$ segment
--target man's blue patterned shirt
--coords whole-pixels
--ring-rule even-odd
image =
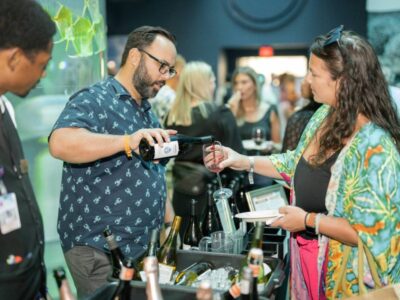
[[[144,161],[133,152],[133,159],[128,159],[124,152],[89,163],[81,164],[73,164],[64,162],[63,169],[58,222],[58,230],[63,251],[67,251],[76,245],[86,245],[105,251],[106,245],[102,232],[108,226],[114,234],[119,245],[125,255],[135,257],[146,249],[151,229],[155,227],[159,228],[164,218],[166,191],[164,166]],[[88,88],[81,90],[71,97],[56,123],[53,129],[69,127],[75,127],[84,128],[94,133],[117,135],[131,134],[142,128],[158,128],[160,124],[150,109],[151,107],[147,100],[142,100],[140,107],[121,84],[115,78],[109,78]]]

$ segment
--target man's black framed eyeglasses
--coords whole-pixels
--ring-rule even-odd
[[[159,71],[160,73],[164,75],[165,74],[168,72],[170,78],[174,77],[175,76],[177,72],[174,68],[175,67],[170,67],[169,64],[163,61],[152,55],[146,51],[142,49],[138,49],[139,51],[144,53],[154,60],[160,64]]]
[[[341,37],[344,27],[345,26],[341,25],[333,29],[327,34],[326,35],[326,41],[325,41],[323,46],[325,47],[334,43],[338,43],[338,46],[340,46],[340,41]]]

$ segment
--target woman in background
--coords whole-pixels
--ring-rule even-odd
[[[165,128],[175,129],[180,134],[197,137],[200,136],[212,135],[224,145],[228,145],[237,151],[242,152],[242,146],[237,126],[234,117],[229,109],[224,106],[220,107],[214,103],[213,98],[215,87],[215,76],[210,65],[199,61],[195,61],[189,63],[184,67],[180,77],[180,81],[178,85],[176,98],[167,116],[164,124]],[[177,157],[173,168],[174,182],[174,188],[172,202],[176,214],[183,217],[181,229],[182,234],[187,226],[190,213],[190,200],[194,198],[198,201],[196,212],[198,217],[201,213],[206,205],[206,197],[207,195],[205,187],[212,174],[206,175],[202,179],[197,177],[205,167],[203,166],[202,145],[194,145],[190,151]],[[184,177],[188,179],[186,183],[175,176],[185,171]],[[233,172],[225,172],[228,175]],[[204,173],[207,174],[206,168]],[[194,182],[198,182],[197,186]]]
[[[228,106],[232,111],[235,116],[239,129],[242,142],[248,140],[254,140],[256,130],[260,132],[266,141],[271,141],[280,146],[280,123],[276,106],[267,103],[261,100],[261,90],[259,85],[257,73],[251,67],[239,67],[233,72],[232,79],[233,89],[234,93],[228,102]],[[254,177],[254,183],[246,182],[246,189],[250,190],[271,185],[274,181],[270,178],[256,174]],[[265,146],[265,149],[245,147],[247,155],[267,154],[272,150],[270,146]]]
[[[288,120],[286,127],[282,145],[282,152],[286,152],[288,150],[293,150],[296,148],[302,134],[309,121],[315,112],[321,105],[321,104],[315,101],[312,92],[311,87],[309,83],[306,78],[304,78],[301,85],[301,94],[303,99],[310,101],[307,105],[302,108],[294,113]]]
[[[228,105],[235,117],[239,128],[242,140],[248,140],[252,139],[253,129],[258,127],[264,129],[265,139],[272,141],[275,143],[280,143],[280,125],[276,107],[261,101],[261,90],[257,79],[258,77],[256,72],[251,67],[239,67],[233,72],[232,79],[234,93],[228,102]]]

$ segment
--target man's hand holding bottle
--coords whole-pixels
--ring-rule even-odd
[[[134,151],[137,154],[139,154],[139,146],[140,142],[143,138],[147,140],[150,145],[152,146],[156,143],[154,142],[156,141],[158,145],[162,147],[165,141],[166,142],[170,142],[170,135],[175,135],[178,131],[169,129],[165,130],[161,128],[145,128],[137,131],[131,135],[129,137],[129,145],[130,149]]]

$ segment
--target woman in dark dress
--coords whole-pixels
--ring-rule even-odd
[[[232,82],[234,90],[234,93],[228,102],[228,105],[231,109],[236,119],[242,140],[252,139],[252,129],[259,127],[263,129],[265,135],[265,139],[272,141],[275,143],[280,143],[280,125],[276,107],[273,105],[269,105],[261,100],[259,84],[257,80],[257,74],[251,67],[239,67],[234,72],[232,76]]]
[[[301,86],[301,93],[303,98],[309,100],[309,104],[304,107],[293,114],[288,120],[286,127],[282,145],[282,152],[286,152],[288,150],[294,150],[297,146],[303,132],[309,121],[315,112],[322,104],[315,102],[312,93],[310,85],[305,78]]]
[[[239,129],[241,138],[244,143],[255,138],[253,133],[256,129],[262,132],[263,136],[266,141],[272,141],[275,145],[281,143],[280,134],[280,123],[276,106],[268,104],[265,102],[261,101],[260,88],[257,78],[257,74],[251,67],[239,67],[234,72],[232,76],[232,81],[234,93],[228,102],[228,105],[235,116]],[[253,185],[248,185],[247,189],[254,189],[270,185],[274,182],[268,177],[256,174]],[[267,143],[263,149],[251,149],[245,146],[247,155],[257,155],[270,153],[272,149]]]
[[[212,101],[215,88],[215,76],[210,66],[203,62],[190,62],[184,68],[180,76],[180,81],[177,90],[177,96],[164,122],[165,128],[175,129],[180,134],[191,136],[201,136],[212,135],[224,145],[228,145],[242,153],[242,147],[238,129],[234,117],[229,109],[224,106],[220,107]],[[214,175],[206,170],[204,166],[202,156],[202,149],[201,145],[195,145],[190,151],[177,157],[173,168],[174,186],[172,203],[176,214],[183,217],[183,223],[181,227],[181,233],[185,230],[190,214],[190,200],[194,198],[198,201],[196,212],[199,217],[206,204],[206,185],[209,179]],[[184,172],[184,179],[180,176]],[[227,175],[232,175],[232,172],[228,172]],[[202,179],[198,177],[203,173]]]

